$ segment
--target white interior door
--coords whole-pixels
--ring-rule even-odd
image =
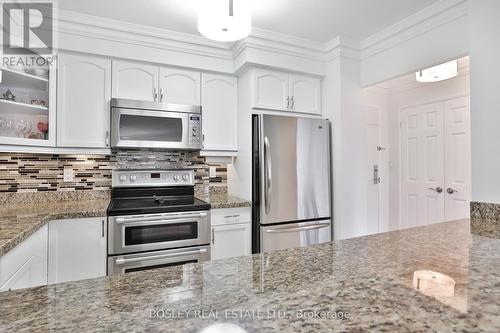
[[[466,218],[470,217],[470,211],[469,207],[470,199],[471,159],[470,134],[470,116],[469,97],[463,97],[444,102],[445,118],[445,142],[446,146],[445,161],[445,174],[446,178],[445,199],[445,212],[446,220],[453,220]]]
[[[367,233],[372,234],[380,232],[380,213],[381,200],[380,185],[382,180],[380,176],[381,168],[380,153],[377,147],[382,146],[381,141],[380,114],[380,109],[375,107],[369,107],[366,109],[367,129],[367,152],[368,156],[367,171],[368,188],[367,191]]]
[[[411,227],[445,221],[444,202],[444,130],[443,103],[435,103],[403,109],[401,113],[402,118],[401,127],[401,152],[402,156],[401,165],[402,182],[401,187],[401,227]]]

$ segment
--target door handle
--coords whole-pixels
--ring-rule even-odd
[[[269,215],[271,203],[270,195],[272,188],[272,163],[271,158],[270,145],[269,141],[267,137],[265,137],[264,140],[264,149],[265,171],[265,213]]]
[[[458,191],[452,188],[448,188],[447,191],[448,195],[449,193],[450,195],[455,193],[458,192]]]
[[[266,230],[266,233],[282,233],[300,231],[305,231],[310,230],[319,229],[330,226],[330,223],[320,223],[312,225],[299,227],[284,228],[276,229],[272,229]]]
[[[439,187],[435,187],[437,188],[427,188],[430,190],[434,191],[438,193],[442,193],[443,192],[443,188]]]

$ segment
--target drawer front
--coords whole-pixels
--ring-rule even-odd
[[[234,224],[243,223],[251,223],[251,207],[244,207],[242,208],[233,208],[211,209],[211,226]]]

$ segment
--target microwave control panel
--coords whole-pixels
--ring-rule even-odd
[[[201,114],[191,115],[193,114],[189,115],[189,146],[195,148],[199,147],[200,148],[201,148],[202,140],[202,135],[201,118]]]

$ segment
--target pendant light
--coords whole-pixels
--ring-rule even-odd
[[[199,0],[198,21],[198,29],[201,34],[207,38],[218,41],[236,41],[246,37],[251,33],[251,16],[249,2],[251,0]]]
[[[454,60],[449,62],[429,68],[420,71],[416,73],[416,80],[419,82],[425,82],[423,83],[432,82],[436,82],[445,80],[450,79],[458,75],[458,60]]]

